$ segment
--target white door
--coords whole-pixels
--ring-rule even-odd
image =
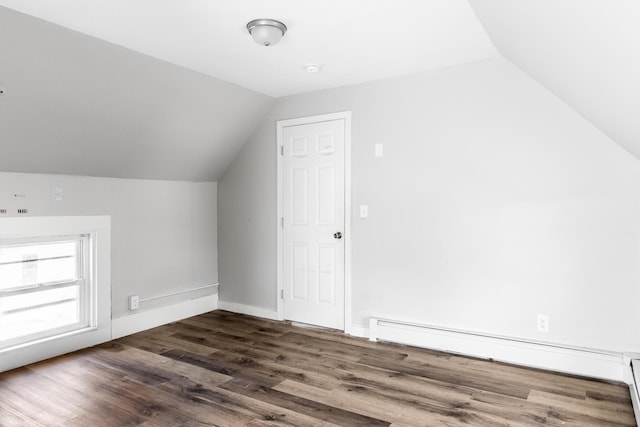
[[[344,242],[345,208],[345,119],[284,127],[283,132],[283,215],[284,219],[283,236],[283,312],[284,319],[344,330],[345,276],[345,246]]]

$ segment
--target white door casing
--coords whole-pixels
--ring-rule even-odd
[[[279,161],[278,166],[278,203],[280,223],[278,245],[278,318],[343,330],[350,320],[347,263],[349,250],[348,209],[348,142],[350,113],[333,114],[278,122]]]

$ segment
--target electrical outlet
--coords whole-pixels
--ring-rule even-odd
[[[549,317],[548,315],[538,314],[537,319],[537,331],[545,333],[549,333]]]
[[[63,192],[62,188],[57,187],[53,189],[53,197],[54,201],[60,202],[63,201]]]
[[[129,296],[129,310],[135,310],[139,308],[139,296],[135,295],[131,295],[133,296]]]

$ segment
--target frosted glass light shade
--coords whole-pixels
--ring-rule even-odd
[[[247,24],[247,29],[256,43],[265,46],[272,46],[278,43],[285,33],[287,28],[282,22],[269,19],[258,19],[252,21]]]

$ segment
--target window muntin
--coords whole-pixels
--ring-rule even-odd
[[[6,245],[0,244],[0,290],[8,290],[35,287],[39,285],[46,285],[69,282],[77,280],[82,276],[81,247],[82,239],[51,241],[48,242]]]
[[[0,240],[0,349],[58,335],[90,326],[89,280],[84,277],[89,265],[89,235],[84,235],[53,237],[41,239]]]

